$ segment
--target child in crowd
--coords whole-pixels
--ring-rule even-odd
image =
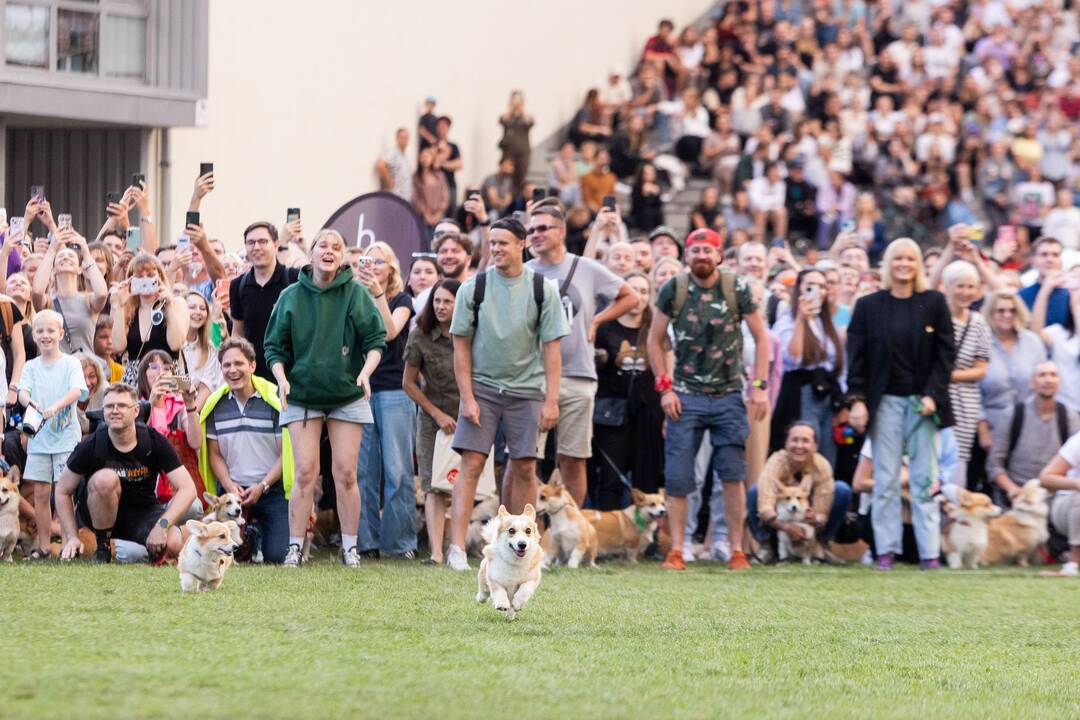
[[[79,359],[60,351],[60,342],[64,335],[64,324],[60,314],[49,309],[37,312],[33,322],[33,336],[40,354],[24,366],[18,388],[18,398],[23,405],[37,409],[43,420],[28,441],[26,466],[23,479],[34,484],[33,496],[37,529],[37,546],[30,554],[31,560],[48,559],[52,522],[51,497],[54,483],[58,481],[70,453],[82,439],[76,411],[76,402],[87,399],[89,394]]]

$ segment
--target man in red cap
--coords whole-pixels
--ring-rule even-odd
[[[672,278],[659,291],[648,339],[648,353],[662,407],[668,421],[665,448],[665,486],[671,547],[663,568],[684,570],[683,546],[687,509],[687,496],[695,490],[694,459],[706,429],[711,433],[713,476],[722,480],[724,512],[732,551],[728,567],[734,571],[750,567],[742,546],[746,511],[744,442],[750,430],[742,394],[744,379],[741,321],[745,320],[756,345],[754,378],[768,378],[769,341],[765,322],[746,280],[719,267],[722,241],[717,233],[709,228],[692,231],[686,240],[686,259],[691,271]],[[750,413],[756,420],[764,416],[768,407],[766,380],[755,380],[749,395]],[[669,323],[674,331],[674,377],[668,374],[665,347]]]

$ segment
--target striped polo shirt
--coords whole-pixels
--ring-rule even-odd
[[[262,481],[281,453],[281,430],[279,422],[279,412],[273,408],[257,394],[253,394],[243,406],[230,391],[217,404],[206,421],[206,438],[217,442],[233,482],[242,487],[250,487]]]

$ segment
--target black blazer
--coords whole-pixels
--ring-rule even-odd
[[[857,300],[847,334],[848,364],[848,389],[850,394],[865,396],[871,424],[889,381],[890,363],[889,339],[887,335],[889,324],[886,320],[889,291],[881,290]],[[943,427],[951,426],[954,420],[948,390],[956,353],[951,315],[943,294],[933,290],[913,293],[915,311],[912,316],[917,328],[918,345],[911,349],[915,362],[915,376],[926,379],[921,394],[934,398]]]

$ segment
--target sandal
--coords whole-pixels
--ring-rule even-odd
[[[50,558],[51,554],[38,546],[31,551],[27,557],[28,560],[33,561],[42,561]]]

